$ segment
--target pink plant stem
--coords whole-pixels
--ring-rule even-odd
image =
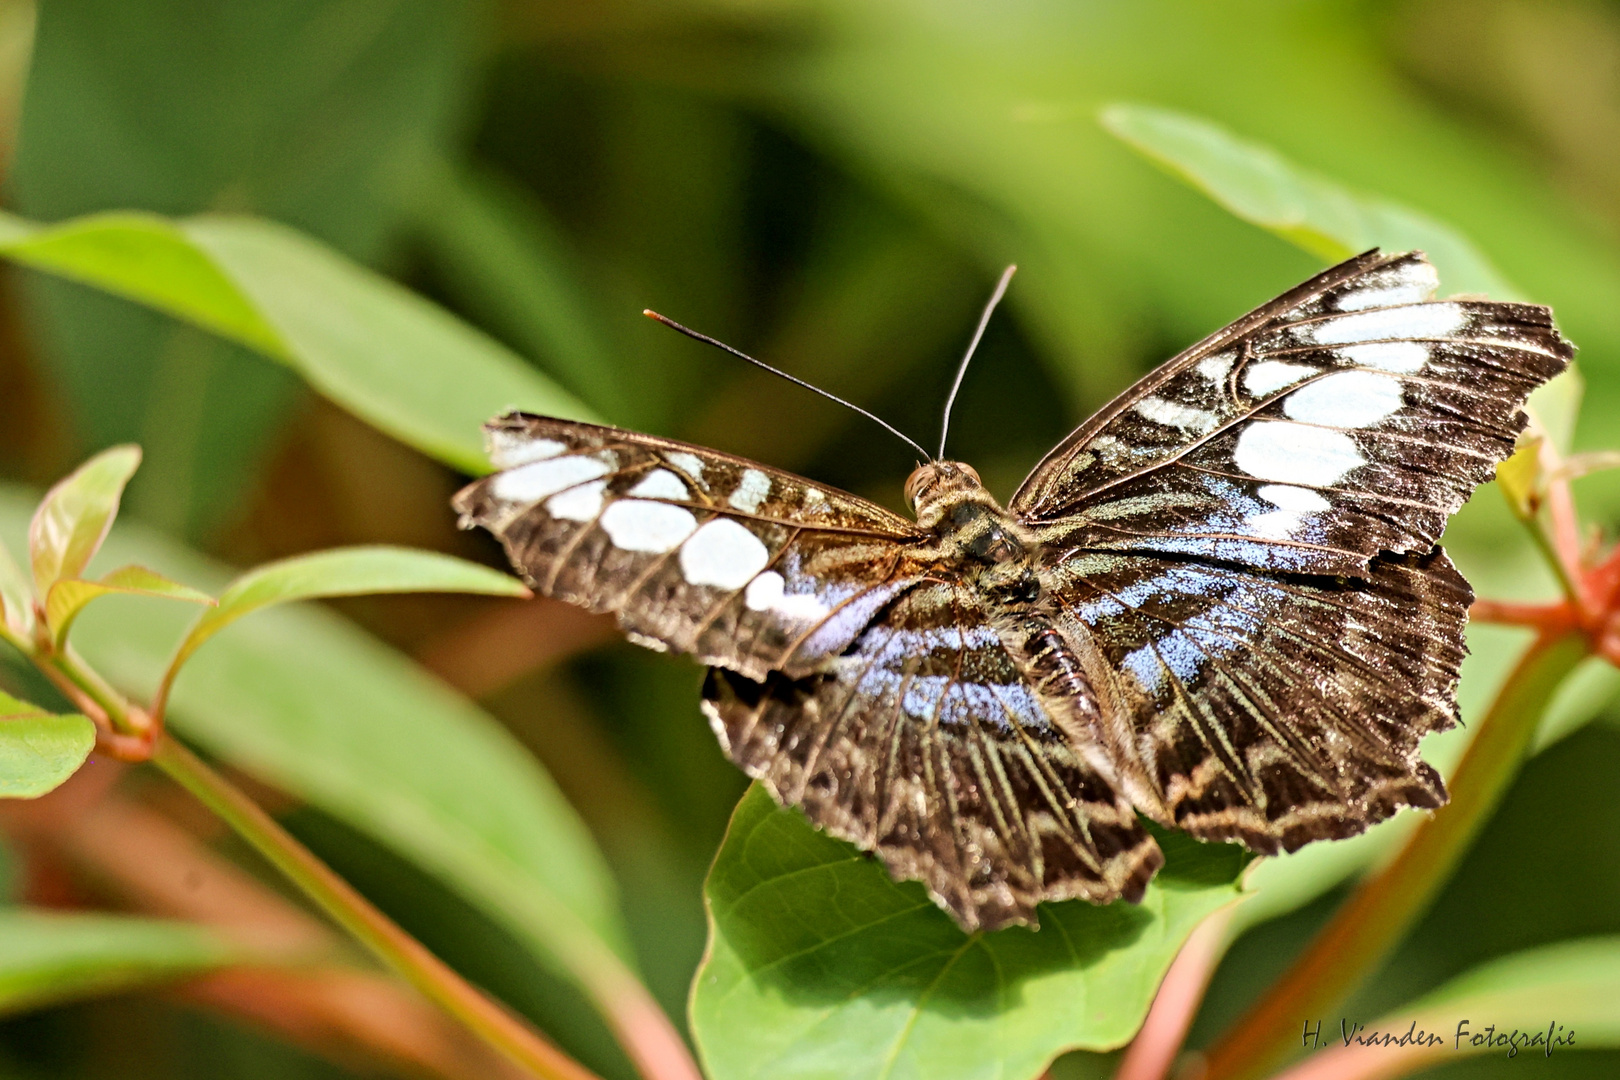
[[[1114,1080],[1164,1080],[1181,1048],[1216,968],[1225,950],[1225,936],[1235,910],[1234,904],[1213,913],[1194,930],[1178,953],[1156,995],[1145,1022],[1124,1056]]]
[[[686,1045],[667,1016],[642,983],[626,971],[620,970],[593,979],[589,989],[625,1051],[645,1080],[704,1080]]]

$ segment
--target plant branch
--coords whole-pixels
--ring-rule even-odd
[[[277,824],[264,810],[169,735],[159,736],[151,761],[219,816],[333,919],[396,973],[529,1073],[547,1080],[595,1080],[593,1075],[470,984],[399,927]]]
[[[1236,908],[1235,903],[1210,914],[1191,934],[1178,953],[1158,991],[1144,1023],[1129,1046],[1115,1075],[1115,1080],[1160,1080],[1167,1076],[1192,1024],[1212,976],[1224,952],[1226,934]]]
[[[1297,1041],[1299,1021],[1326,1015],[1374,971],[1424,911],[1464,854],[1516,773],[1555,689],[1592,648],[1585,634],[1568,630],[1540,635],[1525,652],[1497,696],[1451,781],[1451,802],[1421,824],[1387,868],[1368,880],[1288,970],[1207,1054],[1201,1075],[1207,1080],[1248,1080],[1268,1072],[1287,1057]]]
[[[146,713],[125,700],[69,649],[46,656],[30,653],[36,664],[99,724],[103,744],[117,757],[133,761],[152,760],[195,793],[341,924],[375,952],[384,941],[374,936],[384,927],[445,977],[456,981],[451,998],[417,983],[418,974],[407,973],[390,955],[382,958],[421,990],[507,1054],[523,1049],[523,1039],[540,1040],[538,1035],[503,1012],[384,916],[281,828],[253,802],[149,721]],[[641,1073],[650,1080],[701,1080],[701,1075],[684,1041],[646,988],[616,955],[587,935],[560,935],[564,962],[580,982]],[[211,802],[173,770],[177,760],[182,768],[188,759],[209,778],[231,797]],[[536,1074],[586,1076],[590,1074],[542,1040],[538,1043],[576,1072]],[[259,838],[243,830],[260,820],[272,831]],[[465,993],[475,996],[477,1003],[462,1002],[469,1011],[458,1011],[447,1002],[461,999]],[[347,897],[363,907],[339,914],[329,903],[347,904]],[[343,891],[315,892],[328,879]],[[159,748],[168,746],[169,764],[157,760]],[[235,799],[243,807],[236,816],[226,813]],[[492,1009],[505,1020],[505,1027],[485,1014]],[[537,1051],[528,1047],[529,1058],[513,1058],[528,1066]],[[318,868],[320,874],[293,872],[298,868]],[[381,921],[362,934],[368,920]]]

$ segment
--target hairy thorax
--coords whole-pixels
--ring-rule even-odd
[[[935,462],[917,467],[908,480],[905,493],[921,526],[937,535],[937,555],[958,571],[973,593],[991,602],[983,614],[996,629],[1009,656],[1016,663],[1057,726],[1067,733],[1075,750],[1112,782],[1117,778],[1114,762],[1101,748],[1108,735],[1100,729],[1100,704],[1081,657],[1064,626],[1069,622],[1053,609],[1043,592],[1037,570],[1040,548],[1034,533],[998,504],[969,465],[953,462]]]
[[[1035,570],[1038,545],[1032,533],[1000,506],[983,485],[976,471],[964,463],[940,461],[919,466],[907,481],[906,494],[920,526],[938,536],[939,556],[965,569],[965,581],[1010,611],[1033,608],[1040,599],[1041,589]]]

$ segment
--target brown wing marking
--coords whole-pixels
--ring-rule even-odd
[[[1151,556],[1091,557],[1079,563],[1063,604],[1078,634],[1091,642],[1104,661],[1100,690],[1131,740],[1121,768],[1133,769],[1153,795],[1138,807],[1205,840],[1239,840],[1257,852],[1291,851],[1312,840],[1356,835],[1404,806],[1435,807],[1445,802],[1444,784],[1417,753],[1420,737],[1455,723],[1454,689],[1463,652],[1460,635],[1471,595],[1441,550],[1425,556],[1378,560],[1365,580],[1277,578],[1238,568],[1184,564],[1168,568]]]
[[[511,414],[488,425],[492,456],[503,471],[469,485],[454,500],[464,527],[483,526],[501,541],[513,563],[538,592],[596,611],[613,613],[626,632],[642,644],[685,652],[761,679],[774,667],[800,675],[839,655],[899,584],[900,558],[925,541],[913,524],[867,501],[755,463],[686,444],[593,425]]]
[[[1138,898],[1163,858],[1127,802],[1076,751],[974,600],[960,585],[934,580],[913,585],[891,602],[826,671],[796,679],[774,673],[760,680],[713,668],[705,686],[704,707],[729,755],[785,805],[798,805],[820,828],[878,854],[897,880],[917,879],[967,931],[1035,921],[1038,902],[1081,897],[1097,902]]]

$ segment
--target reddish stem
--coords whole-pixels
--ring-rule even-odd
[[[1529,627],[1545,632],[1556,632],[1576,626],[1579,622],[1579,614],[1569,602],[1543,604],[1477,599],[1469,612],[1471,620]]]
[[[1236,905],[1219,910],[1204,920],[1187,939],[1165,977],[1144,1023],[1124,1055],[1114,1080],[1164,1080],[1181,1048],[1213,974],[1224,952],[1225,936]]]

